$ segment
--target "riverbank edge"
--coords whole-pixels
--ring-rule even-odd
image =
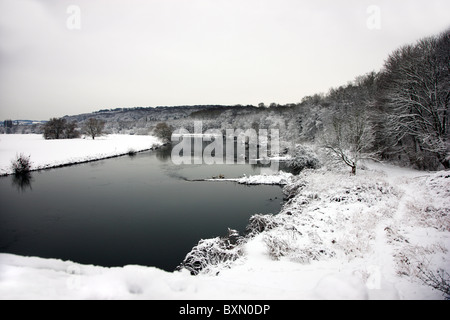
[[[67,167],[99,161],[104,160],[122,157],[125,156],[133,156],[139,153],[147,152],[156,150],[162,147],[167,146],[167,144],[161,144],[161,145],[154,147],[149,148],[136,151],[133,150],[131,154],[130,152],[121,153],[114,155],[96,158],[91,159],[64,163],[65,164],[52,165],[31,169],[30,172],[37,172],[54,169]],[[14,173],[1,173],[0,177],[4,177],[14,175]]]

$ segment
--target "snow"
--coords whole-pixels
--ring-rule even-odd
[[[228,178],[220,179],[222,178],[212,179],[206,179],[206,181],[229,181],[236,182],[240,184],[253,185],[284,185],[288,184],[291,180],[293,176],[291,173],[287,173],[282,171],[280,171],[274,174],[267,174],[253,175],[249,176],[245,175],[240,178]]]
[[[23,154],[30,157],[32,164],[32,170],[36,170],[101,159],[125,154],[132,150],[137,152],[150,149],[152,146],[161,144],[159,139],[152,136],[124,135],[116,134],[99,137],[94,140],[90,138],[82,139],[45,140],[42,135],[32,134],[17,134],[12,135],[0,135],[0,175],[12,174],[11,163],[18,155]]]
[[[444,299],[443,293],[424,283],[422,269],[433,273],[440,269],[450,274],[450,171],[425,172],[368,162],[357,176],[350,175],[347,169],[341,171],[334,169],[304,170],[298,177],[283,173],[242,178],[236,181],[242,183],[282,183],[289,199],[279,214],[269,217],[273,222],[269,228],[248,238],[240,244],[241,257],[229,263],[214,265],[194,277],[187,270],[168,272],[149,266],[132,265],[112,268],[79,264],[74,262],[0,253],[0,299],[213,299],[251,300],[274,299]],[[10,158],[17,152],[29,152],[37,168],[75,159],[85,160],[91,157],[85,150],[95,151],[97,156],[127,151],[131,146],[137,150],[149,147],[157,141],[150,137],[126,136],[111,136],[93,141],[81,139],[69,142],[80,154],[68,154],[70,148],[59,150],[64,145],[31,136],[2,136],[0,143],[1,159]],[[57,161],[40,151],[43,145],[52,146],[52,155],[59,156]],[[27,148],[20,149],[18,143],[25,140]],[[5,171],[7,166],[2,162],[1,168]]]

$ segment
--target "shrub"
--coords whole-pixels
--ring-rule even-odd
[[[11,164],[12,169],[15,175],[23,175],[28,174],[31,170],[31,163],[29,155],[28,157],[22,154],[16,156],[16,159],[13,160]]]
[[[269,230],[275,228],[278,224],[274,221],[274,217],[271,215],[256,214],[252,216],[251,216],[249,220],[249,222],[246,229],[248,235],[251,237],[263,232],[264,231]]]
[[[165,142],[169,142],[171,139],[173,128],[166,123],[165,122],[161,122],[156,125],[153,132],[155,136],[159,138]]]
[[[228,236],[224,237],[218,237],[210,239],[202,240],[187,254],[184,260],[177,269],[180,270],[184,268],[190,271],[192,275],[196,275],[200,273],[212,273],[224,267],[230,267],[232,263],[243,255],[241,244],[243,240],[236,230],[228,229]]]
[[[424,282],[424,284],[428,285],[436,290],[441,291],[445,297],[446,300],[450,300],[450,274],[444,270],[440,269],[433,271],[427,270],[421,266],[419,266],[419,273],[418,278]]]
[[[296,145],[295,149],[291,159],[287,161],[288,167],[292,170],[294,174],[298,174],[300,172],[305,169],[316,169],[320,167],[320,162],[315,152],[309,147],[301,145]]]
[[[137,155],[137,151],[132,148],[130,148],[127,153],[130,157],[133,157]]]

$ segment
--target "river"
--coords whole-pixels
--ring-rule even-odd
[[[250,215],[259,214],[277,213],[280,209],[283,196],[280,186],[245,186],[230,182],[189,181],[223,175],[227,178],[231,178],[260,173],[260,166],[247,164],[233,165],[174,165],[170,158],[170,147],[122,157],[31,173],[28,179],[18,179],[13,176],[0,177],[0,252],[59,259],[108,267],[134,264],[157,267],[172,272],[182,261],[187,253],[202,239],[226,235],[228,227],[244,233]]]

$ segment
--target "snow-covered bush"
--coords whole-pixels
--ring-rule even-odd
[[[12,171],[13,171],[15,175],[23,175],[28,174],[31,170],[31,165],[30,156],[26,156],[22,154],[16,156],[16,159],[13,160],[11,164]]]
[[[277,226],[277,224],[274,219],[275,218],[271,215],[267,215],[257,214],[250,217],[246,230],[248,234],[248,238],[256,235],[266,230],[268,230],[272,229]]]
[[[290,240],[292,239],[287,239],[283,237],[277,236],[275,236],[271,234],[266,234],[264,237],[264,243],[266,244],[268,251],[270,257],[275,260],[279,260],[282,257],[286,256],[291,252],[293,251],[294,245],[293,241]]]
[[[424,201],[406,204],[416,213],[412,218],[416,220],[419,225],[426,227],[432,227],[442,231],[450,231],[450,171],[440,171],[429,177],[426,181],[426,185],[431,193]]]
[[[316,169],[320,167],[320,162],[317,155],[311,147],[303,145],[297,145],[294,150],[292,156],[286,163],[288,167],[292,170],[294,174],[298,174],[300,172],[304,169]]]
[[[310,234],[303,234],[297,230],[287,230],[283,228],[285,230],[277,230],[277,232],[268,233],[264,235],[264,242],[267,247],[269,256],[274,260],[278,260],[283,257],[287,257],[291,261],[306,264],[312,261],[317,261],[327,257],[333,257],[336,253],[327,247],[314,232],[310,232]]]
[[[223,238],[219,237],[204,240],[200,240],[198,244],[187,254],[184,260],[177,269],[180,270],[184,268],[190,271],[192,275],[196,275],[200,273],[216,273],[221,268],[226,267],[230,267],[232,263],[243,255],[241,244],[243,238],[239,236],[238,232],[232,229],[228,229],[228,236]]]
[[[285,194],[285,198],[289,200],[290,199],[294,197],[298,194],[300,193],[300,192],[306,185],[305,177],[307,173],[307,171],[303,171],[301,176],[295,176],[295,179],[292,179],[291,183],[290,183],[283,187],[283,193]]]

